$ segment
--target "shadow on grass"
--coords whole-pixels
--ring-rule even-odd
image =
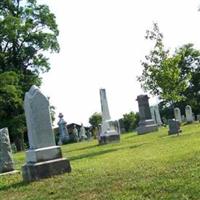
[[[77,160],[85,158],[90,158],[101,155],[112,152],[119,150],[117,149],[107,149],[109,150],[104,150],[96,152],[88,153],[89,154],[84,154],[76,156],[71,156],[73,157],[69,158],[70,161]]]
[[[0,191],[5,191],[6,190],[18,188],[29,185],[30,184],[22,181],[15,183],[10,185],[0,186]]]
[[[98,147],[98,144],[93,145],[84,147],[71,150],[67,151],[68,152],[72,152],[82,150],[92,149],[93,148]]]
[[[126,149],[130,149],[137,148],[144,145],[149,144],[147,143],[139,143],[141,144],[137,144],[129,146],[122,147],[116,148],[111,147],[111,149],[103,150],[95,152],[84,154],[76,156],[71,156],[73,157],[69,158],[70,161],[82,159],[87,158],[91,158],[101,155],[117,151]]]
[[[150,144],[148,143],[139,143],[141,144],[137,144],[127,147],[130,149],[137,148],[143,146],[147,144]]]

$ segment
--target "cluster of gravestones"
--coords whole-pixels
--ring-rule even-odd
[[[29,148],[26,152],[26,163],[22,167],[22,174],[24,182],[29,182],[40,179],[49,177],[67,172],[71,172],[71,167],[70,163],[67,159],[62,157],[61,147],[56,145],[54,136],[52,128],[51,120],[49,108],[49,103],[48,98],[43,95],[40,90],[36,86],[32,86],[30,90],[25,95],[24,105],[28,134]],[[99,144],[106,144],[112,142],[119,141],[120,138],[119,129],[117,131],[115,121],[112,121],[109,112],[105,89],[100,89],[100,94],[102,114],[102,118],[101,131],[98,136]],[[14,172],[14,167],[10,142],[9,136],[7,127],[0,130],[0,173],[4,174]],[[59,116],[60,119],[58,123],[59,127],[59,144],[62,144],[68,140],[69,140],[69,135],[66,127],[66,123],[64,119],[62,113]],[[73,131],[76,136],[80,139],[84,139],[87,137],[84,127],[82,123],[79,134],[75,126],[74,125]]]
[[[30,90],[25,95],[24,105],[28,134],[29,148],[26,152],[26,162],[24,166],[22,166],[22,172],[23,180],[27,182],[49,177],[71,171],[70,161],[62,157],[61,147],[56,145],[51,122],[48,97],[47,99],[36,86],[32,86]],[[98,140],[100,145],[120,141],[120,130],[118,121],[111,120],[105,89],[100,89],[100,96],[102,116],[102,123],[101,123],[98,135]],[[162,124],[158,106],[149,107],[148,95],[139,95],[137,98],[139,109],[140,121],[137,129],[138,135],[151,132],[158,130],[158,126]],[[0,130],[0,173],[14,172],[14,167],[9,136],[7,127]],[[62,144],[69,140],[69,135],[66,126],[66,122],[63,118],[63,116],[60,112],[59,117],[60,119],[58,123],[59,127],[59,144]],[[178,108],[175,108],[175,120],[169,120],[169,134],[180,132],[180,123],[182,119]],[[84,128],[82,123],[79,134],[75,126],[73,129],[74,135],[82,139],[86,138],[85,128]],[[186,106],[186,119],[189,123],[193,121],[191,106]]]
[[[67,123],[64,119],[63,117],[64,117],[62,113],[59,113],[59,119],[58,123],[59,131],[59,138],[58,145],[60,145],[68,143],[72,141],[79,142],[79,141],[90,140],[92,136],[91,131],[89,129],[86,131],[83,125],[82,123],[79,132],[78,129],[77,129],[75,124],[73,127],[72,133],[70,136],[67,127]]]

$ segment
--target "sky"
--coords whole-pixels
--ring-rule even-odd
[[[88,121],[90,116],[95,112],[101,112],[99,89],[105,87],[110,112],[112,119],[119,119],[126,113],[138,111],[137,96],[144,93],[136,77],[142,74],[142,69],[141,60],[149,53],[152,44],[144,38],[146,30],[152,28],[153,22],[157,22],[160,29],[164,36],[164,45],[172,51],[186,43],[194,43],[196,48],[200,48],[200,13],[198,10],[200,4],[200,0],[99,0],[38,0],[38,3],[49,5],[50,9],[55,15],[60,33],[58,39],[61,49],[59,54],[49,54],[49,61],[52,69],[47,73],[42,75],[43,79],[43,83],[41,89],[45,95],[50,97],[50,103],[56,107],[56,124],[58,120],[58,114],[62,112],[67,123],[75,123],[89,125]],[[157,97],[150,97],[150,106],[158,103]]]

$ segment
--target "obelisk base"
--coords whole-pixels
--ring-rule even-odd
[[[144,120],[139,122],[139,127],[137,127],[137,130],[136,128],[138,135],[152,132],[157,131],[158,131],[158,125],[154,123],[154,120],[150,119],[146,120]]]
[[[111,143],[115,143],[120,141],[120,134],[119,134],[115,131],[113,132],[107,133],[102,136],[100,136],[99,141],[99,145],[101,145]]]

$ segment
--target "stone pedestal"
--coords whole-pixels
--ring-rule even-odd
[[[115,142],[119,142],[120,140],[120,135],[119,128],[117,128],[118,124],[114,123],[116,122],[111,120],[111,119],[109,110],[108,105],[106,94],[106,93],[105,89],[100,89],[100,97],[101,105],[102,117],[102,121],[100,133],[99,138],[99,144],[105,144]]]
[[[120,135],[118,134],[114,131],[113,132],[109,132],[104,135],[101,135],[99,139],[99,144],[101,145],[110,143],[119,142],[120,140]]]
[[[139,95],[137,98],[139,109],[139,114],[140,118],[139,127],[136,128],[138,135],[143,134],[151,132],[156,131],[158,130],[158,126],[154,121],[152,118],[151,114],[148,99],[150,98],[146,95]]]
[[[139,128],[138,126],[136,130],[139,135],[142,134],[148,133],[151,132],[158,131],[158,127],[157,124],[155,124],[154,120],[150,119],[148,120],[140,121],[139,124]]]
[[[26,93],[25,97],[24,106],[27,126],[28,128],[29,149],[26,153],[26,164],[22,167],[23,181],[28,182],[38,180],[42,178],[45,178],[60,174],[67,172],[71,172],[71,168],[70,164],[68,160],[62,157],[61,147],[55,145],[55,139],[53,134],[50,115],[49,108],[49,104],[48,100],[40,91],[36,86],[32,86],[29,92]]]
[[[68,160],[64,158],[61,158],[59,159],[50,160],[43,162],[29,163],[25,164],[22,168],[22,173],[23,179],[25,182],[29,182],[38,180],[43,178],[47,178],[52,176],[62,174],[67,172],[71,172],[71,168],[70,164]]]

